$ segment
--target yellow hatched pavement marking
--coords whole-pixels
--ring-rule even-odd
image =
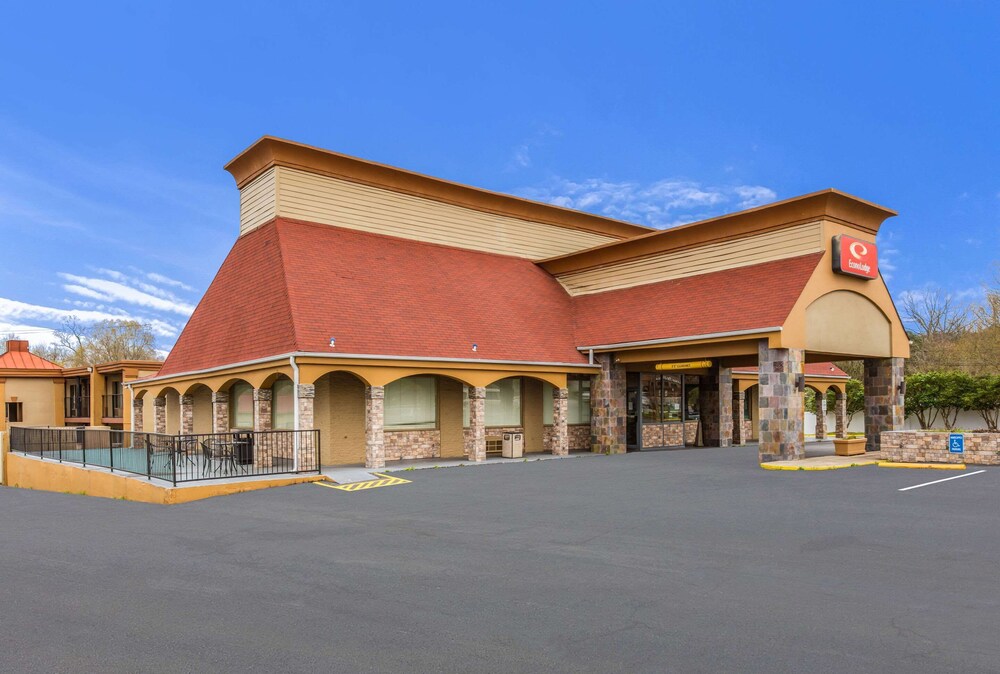
[[[373,473],[381,479],[375,480],[342,484],[331,484],[324,482],[318,482],[312,483],[317,485],[333,489],[352,492],[387,486],[391,486],[410,483],[411,481],[383,474]]]

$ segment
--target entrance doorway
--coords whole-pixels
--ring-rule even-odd
[[[679,448],[696,444],[700,404],[700,375],[694,375],[651,372],[632,372],[627,374],[627,447],[633,451]]]

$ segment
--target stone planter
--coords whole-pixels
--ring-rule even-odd
[[[889,431],[881,433],[881,444],[882,458],[887,461],[925,463],[963,463],[985,465],[1000,465],[1000,433],[964,433],[965,452],[961,453],[949,453],[949,431],[914,431]]]
[[[858,438],[834,439],[833,441],[836,455],[841,456],[851,456],[865,454],[866,438],[862,437]]]

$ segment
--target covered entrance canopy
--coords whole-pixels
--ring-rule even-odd
[[[762,461],[803,456],[804,428],[803,398],[808,364],[857,359],[865,360],[866,427],[869,449],[877,449],[880,431],[901,427],[903,405],[902,362],[909,354],[908,338],[878,270],[875,237],[882,221],[894,212],[835,191],[830,190],[549,260],[541,264],[574,295],[578,344],[602,368],[603,390],[613,397],[621,386],[621,405],[630,417],[646,405],[644,389],[655,385],[656,367],[680,373],[691,361],[704,366],[698,372],[698,415],[705,444],[726,446],[734,441],[734,398],[739,400],[740,388],[733,385],[734,370],[755,371],[759,380],[759,440]],[[598,434],[612,447],[644,444],[627,422],[618,430],[611,400]],[[685,420],[691,398],[687,376],[668,380],[673,404],[683,405],[680,422]],[[629,390],[640,397],[629,400]]]

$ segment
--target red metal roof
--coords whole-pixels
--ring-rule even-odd
[[[431,244],[285,219],[279,219],[238,239],[157,376],[169,375],[298,351],[302,352],[574,363],[586,363],[573,341],[572,300],[553,277],[528,260]],[[330,338],[336,338],[336,348],[329,347]]]
[[[60,366],[31,353],[28,349],[29,343],[23,340],[8,340],[7,345],[7,351],[0,356],[0,369],[39,370],[62,370]]]
[[[600,293],[574,297],[577,345],[592,346],[770,328],[782,326],[822,256],[817,253],[798,257]]]

